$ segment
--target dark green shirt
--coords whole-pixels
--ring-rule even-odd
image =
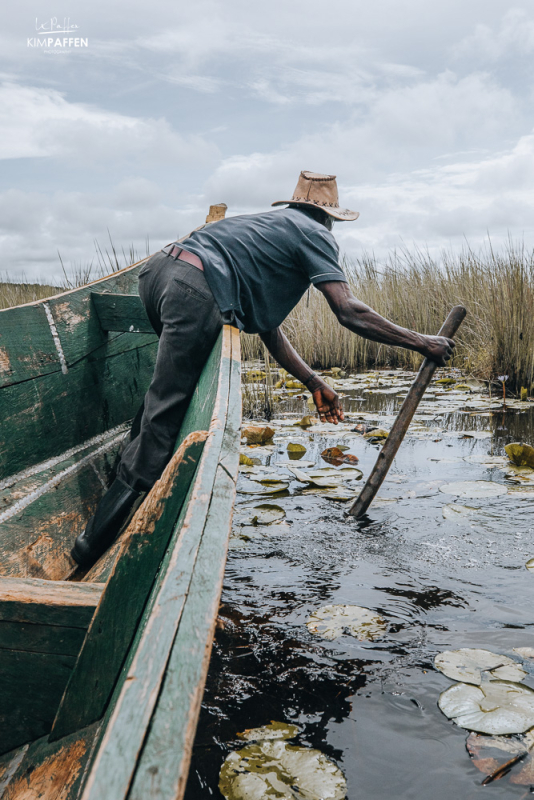
[[[323,226],[306,213],[293,207],[257,214],[236,216],[213,223],[191,234],[181,245],[186,250],[199,256],[203,263],[206,278],[221,312],[232,312],[236,326],[248,333],[265,332],[278,327],[298,302],[310,285],[328,281],[347,281],[338,260],[339,249],[333,235]]]

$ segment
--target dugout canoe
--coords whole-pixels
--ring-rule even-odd
[[[218,610],[238,470],[241,403],[239,335],[235,328],[224,327],[201,376],[185,418],[173,459],[111,549],[84,575],[70,558],[71,543],[87,521],[114,473],[120,448],[151,377],[157,343],[137,293],[137,274],[143,261],[110,276],[52,298],[0,311],[0,796],[6,800],[109,800],[158,798],[172,800],[183,796]]]

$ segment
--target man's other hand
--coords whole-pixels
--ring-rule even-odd
[[[335,391],[325,383],[321,381],[321,386],[312,392],[312,396],[318,412],[321,422],[328,422],[337,425],[339,421],[344,421],[344,416],[343,411],[339,401],[339,397]]]
[[[420,351],[422,355],[433,361],[440,366],[446,366],[446,363],[453,355],[455,344],[453,340],[442,336],[422,336],[423,340],[423,346]]]

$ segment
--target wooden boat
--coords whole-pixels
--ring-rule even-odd
[[[150,379],[158,343],[137,294],[137,275],[141,262],[91,284],[48,299],[0,311],[1,450],[0,517],[0,796],[6,800],[108,800],[182,797],[208,664],[220,597],[239,459],[240,397],[240,355],[238,330],[225,326],[205,366],[183,424],[174,458],[113,546],[87,574],[80,574],[69,554],[74,537],[82,530],[112,476],[119,450]]]

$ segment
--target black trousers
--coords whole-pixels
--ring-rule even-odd
[[[160,252],[150,258],[139,274],[139,292],[151,323],[159,338],[155,370],[148,390],[133,424],[129,442],[123,452],[117,475],[122,481],[136,491],[148,491],[162,473],[172,455],[180,428],[202,369],[215,343],[224,321],[202,271],[196,267]]]

